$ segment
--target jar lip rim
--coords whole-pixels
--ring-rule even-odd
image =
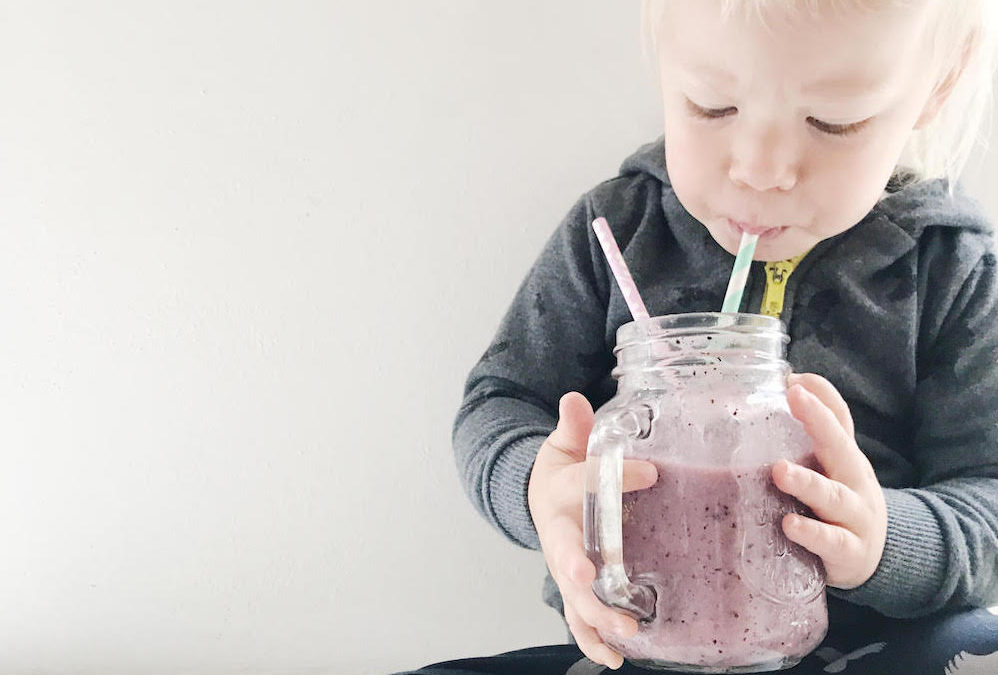
[[[670,314],[650,317],[646,319],[636,319],[621,325],[617,330],[617,345],[636,339],[646,338],[667,330],[700,331],[709,332],[714,330],[734,333],[763,330],[777,331],[785,334],[786,330],[783,322],[778,318],[762,314],[746,313],[694,312],[692,313]]]

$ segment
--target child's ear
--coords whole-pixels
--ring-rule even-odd
[[[949,97],[966,68],[973,51],[978,48],[978,35],[976,31],[966,38],[959,62],[954,65],[937,85],[930,96],[913,128],[921,129],[933,121]]]

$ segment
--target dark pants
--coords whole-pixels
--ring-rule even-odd
[[[823,675],[827,673],[844,673],[848,675],[998,675],[998,617],[983,609],[911,621],[886,620],[879,626],[853,626],[831,631],[820,647],[793,668],[781,672],[794,675]],[[525,649],[489,657],[468,658],[436,664],[400,675],[581,675],[609,675],[614,672],[588,661],[575,645],[557,645]],[[616,673],[626,675],[674,672],[642,669],[626,662]]]

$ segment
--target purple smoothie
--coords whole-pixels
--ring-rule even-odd
[[[640,624],[638,635],[626,641],[609,634],[602,636],[609,645],[635,663],[656,661],[659,668],[669,663],[694,666],[707,673],[742,667],[751,670],[786,668],[818,646],[826,631],[824,576],[820,559],[787,539],[779,526],[784,512],[805,510],[796,501],[779,491],[771,481],[771,466],[726,467],[686,465],[653,459],[660,476],[652,488],[623,495],[623,548],[626,573],[634,584],[653,584],[657,595],[656,617]]]

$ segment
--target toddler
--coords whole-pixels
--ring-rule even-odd
[[[577,647],[553,647],[437,665],[425,673],[528,673],[597,672],[587,660],[619,669],[623,660],[596,633],[635,634],[635,619],[602,604],[591,590],[595,572],[582,544],[584,458],[594,409],[612,397],[615,332],[630,316],[589,224],[606,216],[651,315],[718,311],[742,233],[760,235],[741,310],[780,317],[791,338],[787,359],[797,373],[787,382],[790,408],[823,452],[819,471],[781,461],[773,469],[774,485],[809,507],[814,517],[789,516],[781,523],[787,537],[822,558],[827,575],[830,627],[825,643],[790,673],[954,673],[972,655],[981,660],[998,649],[998,619],[984,608],[998,603],[998,285],[993,228],[954,182],[971,149],[991,91],[994,12],[993,0],[645,0],[645,26],[656,61],[664,113],[664,136],[625,159],[618,176],[598,185],[580,198],[551,237],[514,299],[491,346],[470,373],[453,434],[460,477],[479,511],[512,542],[542,551],[550,571],[544,598],[562,613]],[[646,489],[657,481],[654,464],[625,461],[624,490]]]

